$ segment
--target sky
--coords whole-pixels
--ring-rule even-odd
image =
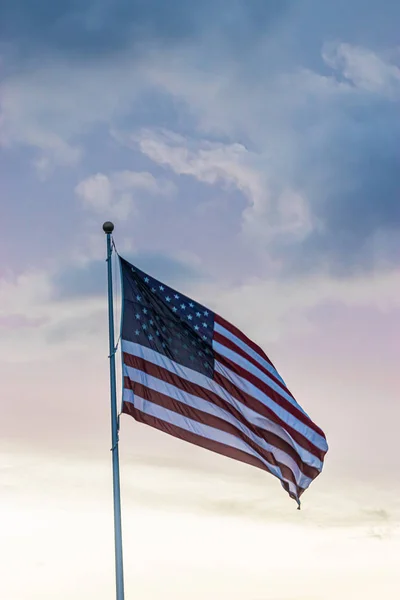
[[[2,385],[0,401],[0,597],[4,600],[113,598],[114,587],[105,247],[103,221],[113,220],[119,254],[233,322],[264,348],[303,408],[325,432],[330,446],[323,472],[304,494],[300,513],[273,476],[175,440],[122,415],[120,442],[126,599],[256,600],[394,600],[398,596],[400,540],[400,458],[398,453],[400,320],[400,74],[399,3],[394,0],[369,1],[205,0],[201,2],[148,0],[41,0],[0,2],[0,192],[2,215],[0,281],[0,366]],[[120,291],[116,277],[116,316],[119,320]]]

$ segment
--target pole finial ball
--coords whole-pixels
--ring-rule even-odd
[[[114,229],[114,225],[112,222],[108,221],[103,224],[103,229],[106,234],[110,234],[112,233]]]

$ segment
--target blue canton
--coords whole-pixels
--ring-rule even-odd
[[[214,370],[214,358],[212,346],[214,323],[214,313],[205,307],[147,274],[120,257],[123,288],[123,305],[122,338],[147,347],[182,365],[198,371],[211,377]]]

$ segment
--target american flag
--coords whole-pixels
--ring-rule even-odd
[[[123,393],[122,412],[130,415],[136,420],[183,440],[267,471],[277,477],[286,491],[300,505],[300,496],[322,470],[324,457],[328,449],[325,435],[298,404],[264,351],[233,325],[214,312],[147,274],[120,257],[123,305],[121,339],[123,375]]]

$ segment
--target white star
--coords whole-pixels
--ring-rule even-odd
[[[135,333],[135,335],[140,335],[140,330],[136,330]]]
[[[196,317],[200,317],[201,315],[201,313],[200,312],[196,312]]]
[[[141,296],[139,295],[136,296],[137,301],[140,301],[141,300]]]
[[[190,308],[193,308],[194,306],[194,305],[191,301],[189,304]]]
[[[150,281],[148,277],[145,277],[144,279],[145,283],[149,283],[149,281]]]
[[[197,325],[196,324],[194,328],[197,332],[199,330],[199,326]]]
[[[165,298],[167,302],[170,302],[171,300],[172,299],[168,296]]]
[[[155,322],[151,319],[149,322],[150,325],[152,326],[154,323]]]
[[[140,320],[141,316],[141,315],[137,313],[136,316],[135,314],[136,319]]]
[[[164,289],[164,286],[160,285],[159,288],[160,291],[164,291],[165,287]]]
[[[146,314],[148,313],[146,312],[148,312],[146,308],[143,308],[143,313]]]
[[[202,324],[204,328],[207,328],[208,327],[207,323],[203,322],[203,324]]]
[[[147,329],[147,325],[144,323],[142,326],[142,328],[143,330]]]
[[[175,299],[179,299],[179,295],[177,294],[174,295]]]
[[[181,305],[182,310],[185,310],[186,307],[185,304],[181,304],[180,307]]]
[[[192,315],[188,315],[188,320],[192,320],[193,319]]]
[[[204,316],[206,316],[206,318],[209,314],[210,313],[206,310],[205,312],[204,310]]]
[[[156,292],[156,288],[152,287],[151,290],[154,294]]]
[[[172,312],[177,312],[177,308],[174,306],[172,310],[174,311]]]
[[[149,341],[153,340],[153,336],[151,335],[148,336]]]

